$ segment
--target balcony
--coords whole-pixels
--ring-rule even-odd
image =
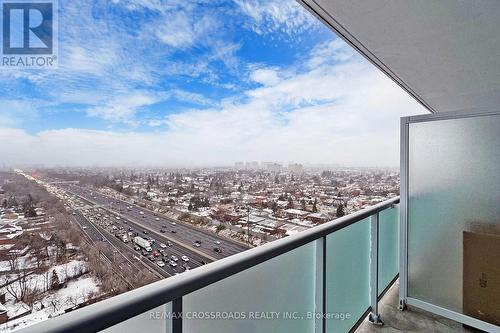
[[[398,197],[308,230],[235,255],[167,279],[146,286],[26,328],[18,332],[149,332],[348,332],[357,328],[367,316],[375,324],[381,324],[377,309],[379,299],[398,277],[399,201]]]

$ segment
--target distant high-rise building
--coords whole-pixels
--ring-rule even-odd
[[[276,172],[281,171],[282,167],[283,166],[279,163],[273,162],[264,162],[263,165],[267,171]]]
[[[302,164],[296,163],[292,163],[288,165],[288,170],[293,173],[300,174],[304,172],[304,169]]]
[[[246,168],[250,170],[255,170],[259,169],[259,162],[255,161],[249,161],[251,162],[246,162]]]

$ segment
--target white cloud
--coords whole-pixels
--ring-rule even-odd
[[[89,116],[99,117],[111,121],[121,121],[125,122],[130,121],[140,108],[143,107],[155,104],[161,100],[160,95],[137,91],[130,94],[118,96],[110,101],[107,102],[103,105],[90,108],[87,112]]]
[[[166,130],[151,133],[99,131],[69,129],[29,134],[21,130],[5,128],[0,130],[0,155],[5,157],[5,162],[10,164],[30,162],[54,165],[160,165],[173,166],[230,164],[237,160],[275,160],[311,163],[338,163],[348,165],[398,165],[399,117],[427,112],[400,88],[371,65],[356,55],[345,56],[347,51],[342,44],[330,43],[312,49],[310,59],[303,67],[292,68],[256,69],[251,76],[264,85],[247,91],[241,97],[225,99],[218,105],[202,110],[195,109],[149,121],[154,126],[166,125]],[[139,93],[116,100],[105,108],[95,111],[105,117],[123,117],[128,116],[143,105],[154,103],[158,97]],[[332,54],[338,58],[331,62]]]
[[[250,77],[251,80],[265,86],[273,85],[279,82],[280,80],[277,69],[264,68],[260,68],[255,70],[251,72]]]
[[[233,0],[239,7],[242,13],[248,16],[252,20],[248,27],[258,34],[264,34],[270,32],[280,31],[290,35],[305,31],[318,24],[318,21],[295,1],[267,0]]]

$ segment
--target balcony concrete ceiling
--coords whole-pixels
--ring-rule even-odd
[[[303,5],[411,94],[415,98],[432,112],[465,111],[481,112],[498,110],[500,106],[500,0],[303,0],[299,0]]]

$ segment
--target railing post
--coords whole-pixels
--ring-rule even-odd
[[[315,311],[324,314],[326,313],[326,235],[316,240],[316,270],[315,268],[316,276]],[[316,317],[315,324],[315,333],[321,333],[325,332],[325,317],[324,315],[320,318]]]
[[[382,325],[384,324],[379,314],[378,309],[378,255],[379,251],[378,245],[379,235],[378,231],[379,221],[379,213],[377,212],[370,217],[370,228],[371,232],[370,243],[371,247],[370,252],[370,298],[371,312],[369,316],[369,321],[373,324],[378,325]]]
[[[182,322],[183,312],[182,297],[175,299],[172,302],[172,333],[182,333]]]

